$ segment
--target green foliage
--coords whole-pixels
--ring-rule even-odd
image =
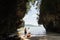
[[[27,9],[27,13],[28,12],[30,8],[29,1],[26,5]]]
[[[36,0],[27,0],[33,2]]]
[[[27,4],[26,2],[27,11],[25,12],[28,12],[31,7],[29,4],[29,2],[35,3],[33,2],[36,0],[28,0]]]

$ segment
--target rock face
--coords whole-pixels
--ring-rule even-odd
[[[24,20],[21,19],[25,16],[26,12],[26,2],[27,4],[28,0],[17,0],[17,13],[16,14],[18,18],[17,19],[17,24],[18,28],[24,26]],[[23,24],[23,25],[22,26],[22,24]]]
[[[26,2],[27,2],[27,0],[0,0],[0,38],[2,40],[1,38],[3,38],[3,35],[5,37],[10,35],[14,33],[17,32],[17,28],[18,28],[18,22],[19,22],[20,25],[22,23],[20,20],[20,19],[22,19],[24,16],[26,11]],[[17,21],[19,21],[17,22]],[[5,36],[4,35],[5,35]]]
[[[17,26],[16,26],[16,19],[17,19],[17,16],[16,16],[16,8],[17,8],[17,3],[16,0],[15,1],[12,1],[12,0],[0,0],[0,2],[1,4],[0,4],[0,34],[3,34],[3,33],[10,33],[11,32],[11,33],[13,32],[16,31],[16,28]],[[11,30],[8,30],[11,29]],[[13,31],[12,31],[13,30]]]
[[[47,31],[60,32],[60,0],[42,0],[42,2],[40,6],[40,12],[39,19],[38,23],[41,24],[43,24],[45,27]]]

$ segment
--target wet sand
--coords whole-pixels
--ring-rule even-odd
[[[45,40],[60,40],[60,34],[54,33],[48,33],[46,37],[45,38],[43,37],[39,39],[42,40],[42,39]]]
[[[34,37],[29,40],[60,40],[60,36],[54,35],[50,35],[52,34],[48,35],[45,37]]]
[[[60,34],[54,33],[48,33],[47,35],[47,39],[50,40],[60,40]]]
[[[49,34],[51,33],[47,34],[47,36],[39,37],[33,37],[29,39],[26,40],[60,40],[60,34],[55,34],[53,33]]]

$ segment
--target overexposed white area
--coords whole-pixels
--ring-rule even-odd
[[[27,24],[27,26],[26,24],[24,28],[17,29],[19,30],[17,31],[21,34],[19,36],[25,35],[24,34],[24,30],[26,27],[27,31],[27,35],[29,33],[31,33],[31,35],[32,37],[37,36],[35,37],[40,36],[38,37],[42,36],[46,36],[46,30],[43,25],[44,24],[40,24],[39,26]]]
[[[39,18],[37,14],[41,14],[39,12],[39,7],[38,7],[41,3],[39,1],[35,1],[35,3],[33,5],[32,2],[29,2],[31,7],[23,19],[25,22],[25,27],[27,30],[27,32],[29,32],[33,35],[38,36],[36,35],[41,36],[46,35],[46,31],[43,25],[43,24],[38,25],[38,21],[37,23],[38,19],[36,18]]]
[[[39,9],[37,7],[39,6],[36,6],[38,2],[37,0],[34,4],[34,6],[30,1],[30,5],[31,7],[23,19],[25,22],[25,24],[29,24],[38,25],[37,21],[38,15],[36,14],[39,14]],[[37,8],[37,9],[36,10],[36,8]]]
[[[32,26],[26,25],[25,28],[27,29],[27,33],[31,33],[32,37],[33,35],[36,36],[46,36],[46,30],[42,24],[38,26],[30,25]]]

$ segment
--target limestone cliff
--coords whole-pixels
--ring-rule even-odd
[[[40,24],[44,24],[45,27],[47,31],[50,30],[48,31],[60,32],[60,0],[42,0],[42,2],[40,8],[40,12],[39,19],[38,23]]]
[[[22,22],[19,20],[23,18],[26,11],[26,2],[27,2],[27,0],[0,0],[0,40],[5,39],[3,37],[5,37],[11,35],[11,34],[16,33],[18,27],[18,24],[20,25]],[[17,21],[19,21],[17,22]],[[18,23],[19,22],[19,23]],[[4,36],[5,35],[5,36]],[[2,38],[2,39],[1,39]]]

